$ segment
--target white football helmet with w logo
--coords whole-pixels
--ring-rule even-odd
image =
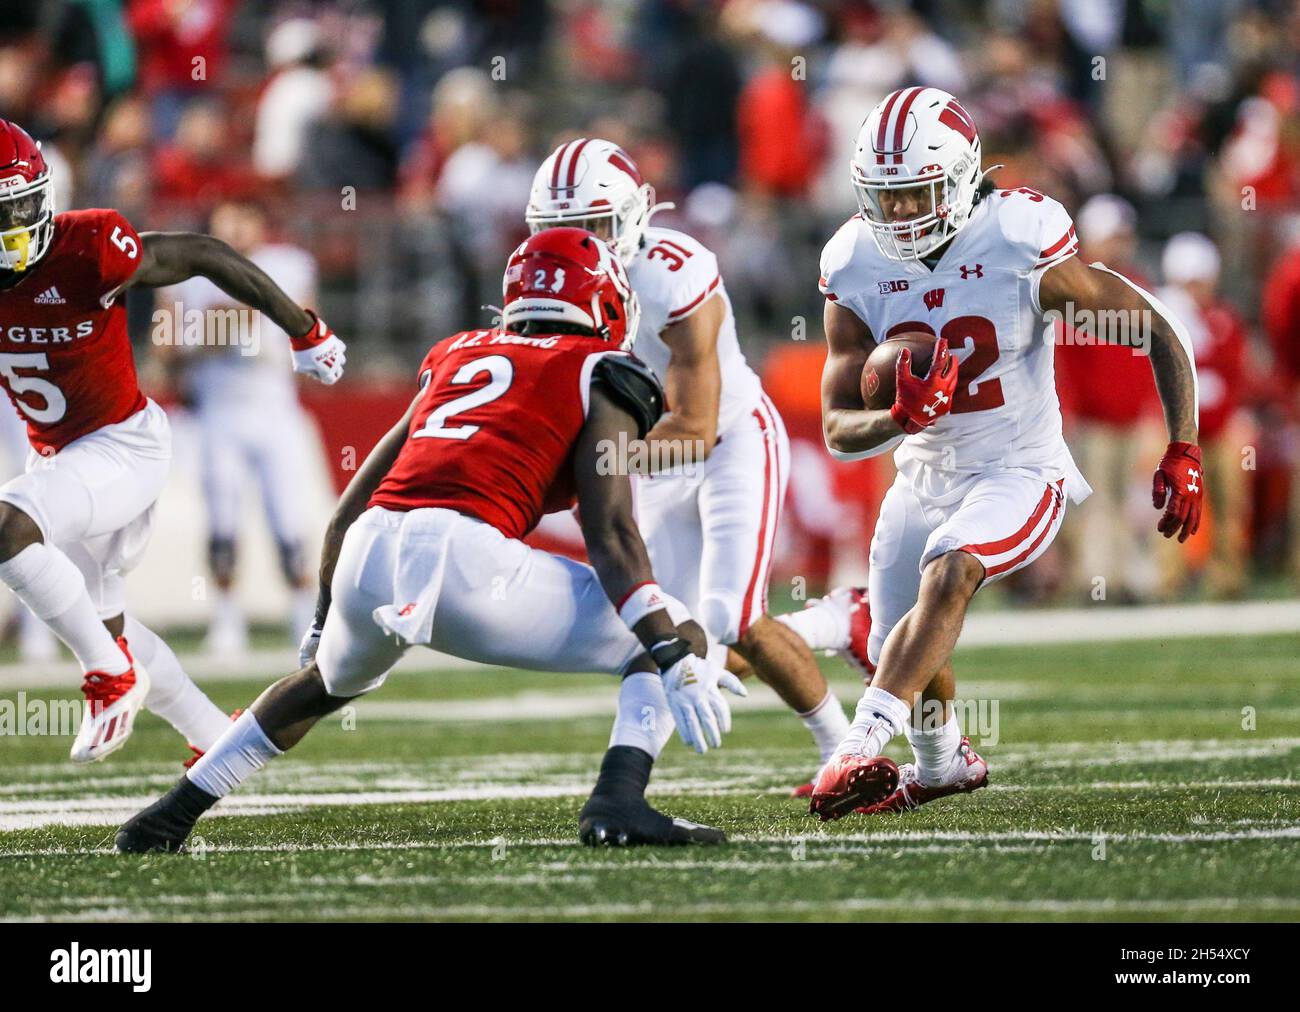
[[[964,227],[969,218],[983,176],[980,141],[973,118],[950,93],[931,87],[911,87],[892,92],[874,108],[859,131],[851,164],[851,178],[862,214],[884,255],[895,260],[920,259],[930,254]],[[893,220],[888,192],[928,187],[928,202],[921,200],[921,214],[902,220]]]
[[[629,266],[636,255],[652,214],[672,204],[655,204],[654,188],[644,181],[634,162],[618,145],[608,140],[580,138],[561,145],[541,165],[535,175],[526,214],[526,221],[533,233],[559,225],[583,228],[606,237],[623,263]]]

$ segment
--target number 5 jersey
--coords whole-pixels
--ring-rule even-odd
[[[53,238],[48,252],[12,284],[0,290],[0,381],[28,427],[29,442],[39,452],[57,451],[79,437],[124,420],[147,405],[139,389],[126,324],[126,310],[116,296],[140,264],[140,238],[127,221],[115,210],[96,209],[67,212],[55,216]]]

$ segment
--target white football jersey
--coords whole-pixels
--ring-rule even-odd
[[[975,207],[966,226],[950,243],[933,271],[920,261],[896,261],[883,256],[862,217],[854,216],[839,229],[822,252],[820,288],[826,297],[852,310],[870,329],[877,342],[912,331],[944,336],[961,369],[951,411],[935,424],[902,440],[894,457],[900,467],[912,461],[941,472],[977,473],[1006,468],[1024,469],[1049,480],[1065,475],[1067,493],[1077,503],[1091,491],[1076,468],[1062,436],[1062,423],[1054,376],[1054,348],[1050,329],[1039,325],[1038,287],[1044,271],[1076,254],[1078,245],[1072,220],[1060,203],[1031,189],[995,190]]]
[[[240,332],[228,335],[229,346],[222,348],[180,348],[194,353],[191,376],[199,406],[242,405],[253,408],[272,402],[296,402],[297,395],[287,334],[262,313],[258,318],[256,335],[249,334],[244,323],[249,318],[240,314]],[[283,289],[289,298],[303,306],[315,298],[317,267],[314,257],[302,248],[286,244],[266,244],[247,257]],[[162,291],[160,303],[169,309],[178,301],[185,312],[230,308],[246,309],[204,277],[194,277]]]
[[[721,374],[721,389],[718,429],[720,434],[756,409],[763,393],[759,379],[747,363],[738,343],[733,312],[719,273],[716,256],[694,238],[672,229],[648,227],[643,245],[629,269],[629,278],[639,301],[641,314],[633,350],[664,383],[671,352],[660,336],[664,328],[689,317],[716,293],[722,294],[725,308],[717,345]]]

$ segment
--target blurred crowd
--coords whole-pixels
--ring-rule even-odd
[[[1213,534],[1190,552],[1159,552],[1151,545],[1144,482],[1161,440],[1158,407],[1147,363],[1122,350],[1062,346],[1058,371],[1071,442],[1097,492],[1033,594],[1088,592],[1103,557],[1112,600],[1247,593],[1249,569],[1300,580],[1300,2],[1289,0],[372,0],[10,0],[0,7],[0,114],[26,125],[57,169],[59,207],[116,206],[140,228],[203,227],[221,200],[258,201],[278,238],[308,248],[318,261],[321,310],[357,350],[361,374],[413,365],[431,340],[489,318],[505,253],[524,233],[522,213],[534,167],[557,142],[585,134],[619,141],[673,209],[655,220],[690,230],[718,252],[750,358],[814,380],[821,357],[816,263],[821,244],[856,207],[846,168],[855,132],[872,105],[895,87],[925,83],[957,93],[978,124],[991,173],[1001,186],[1028,185],[1057,197],[1075,214],[1084,250],[1156,292],[1187,321],[1197,344]],[[782,407],[815,447],[815,390],[791,391]],[[809,517],[806,541],[840,521],[807,495],[791,511]],[[143,337],[148,305],[134,317]]]

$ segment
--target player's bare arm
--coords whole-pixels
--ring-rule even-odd
[[[829,353],[823,369],[821,388],[823,428],[826,443],[832,452],[847,454],[870,453],[901,436],[903,431],[887,409],[869,410],[864,407],[861,392],[861,378],[864,366],[876,342],[869,328],[851,310],[827,300],[824,311],[824,329]]]
[[[140,235],[142,248],[140,265],[123,287],[160,287],[179,283],[195,276],[205,277],[229,296],[265,314],[291,338],[295,371],[305,373],[328,385],[341,378],[345,357],[345,345],[313,311],[299,306],[265,272],[222,240],[198,233],[145,232]]]
[[[1040,283],[1040,302],[1044,312],[1066,313],[1071,307],[1081,320],[1104,319],[1107,312],[1144,313],[1150,318],[1151,365],[1171,441],[1197,442],[1196,398],[1194,366],[1176,333],[1164,315],[1156,311],[1138,289],[1124,281],[1119,275],[1084,264],[1075,256],[1047,271]],[[1123,344],[1124,333],[1095,333],[1094,337]],[[1124,328],[1131,333],[1138,328]]]
[[[669,412],[664,415],[647,436],[647,441],[665,444],[649,459],[670,462],[689,452],[692,460],[705,460],[716,442],[722,379],[717,347],[719,330],[725,317],[725,304],[721,295],[714,295],[698,310],[684,320],[666,327],[659,334],[671,352],[664,383]]]
[[[574,450],[574,470],[581,525],[589,559],[608,597],[617,607],[634,587],[654,581],[650,560],[633,514],[631,481],[626,474],[601,474],[598,463],[604,455],[601,446],[617,445],[621,434],[625,440],[637,438],[638,430],[633,416],[597,385],[592,391],[588,420]],[[632,630],[648,649],[679,634],[665,609],[651,611]],[[703,631],[695,622],[684,623],[683,636],[696,654],[703,655],[707,648]]]
[[[1157,528],[1167,539],[1176,536],[1181,543],[1197,532],[1204,486],[1198,437],[1196,376],[1189,339],[1179,335],[1170,319],[1157,309],[1139,289],[1107,269],[1088,266],[1073,257],[1046,271],[1040,283],[1039,298],[1043,310],[1083,321],[1106,319],[1105,313],[1142,314],[1142,318],[1150,321],[1150,360],[1169,435],[1169,446],[1156,471],[1153,488],[1153,505],[1163,512]],[[1126,335],[1122,333],[1093,333],[1097,338],[1121,344]],[[1128,327],[1127,332],[1147,329]]]

